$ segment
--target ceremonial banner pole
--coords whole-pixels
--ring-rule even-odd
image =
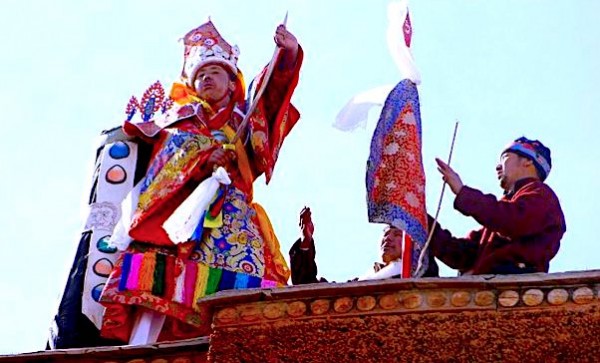
[[[413,243],[411,238],[409,234],[403,231],[402,256],[402,267],[401,278],[411,278],[412,259],[412,255]]]
[[[433,225],[429,227],[430,229],[429,235],[427,241],[424,246],[419,257],[418,263],[415,275],[415,277],[420,277],[424,272],[422,269],[424,257],[427,250],[429,246],[433,235],[434,229],[438,219],[445,190],[447,184],[444,180],[437,208],[434,219]],[[455,122],[455,126],[448,158],[447,165],[450,166],[451,161],[457,133],[459,123],[458,120]]]
[[[277,45],[271,60],[267,67],[266,71],[259,89],[258,90],[255,97],[253,98],[252,103],[247,111],[230,144],[233,145],[238,141],[242,133],[249,121],[251,115],[256,107],[266,88],[268,82],[273,72],[276,63],[281,53],[282,49],[281,47]],[[286,12],[283,22],[284,28],[287,24],[288,12]]]

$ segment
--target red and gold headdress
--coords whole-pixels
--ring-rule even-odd
[[[219,33],[210,19],[208,22],[188,32],[183,38],[185,48],[184,53],[184,63],[182,73],[182,77],[186,84],[193,89],[193,81],[199,68],[208,63],[217,63],[226,66],[234,75],[238,75],[237,62],[240,49],[236,46],[231,46]]]

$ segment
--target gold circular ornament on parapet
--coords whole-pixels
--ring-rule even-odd
[[[224,308],[217,313],[215,317],[218,323],[225,324],[230,324],[236,322],[238,319],[238,314],[236,309],[232,308]]]
[[[401,299],[403,306],[408,309],[415,309],[421,306],[423,301],[421,294],[417,293],[407,293],[402,296]]]
[[[353,299],[349,297],[342,297],[335,300],[333,306],[334,311],[338,313],[346,313],[350,311],[352,309],[353,305]]]
[[[260,320],[262,317],[262,313],[260,307],[255,305],[245,305],[247,306],[242,306],[238,308],[239,314],[240,319],[245,322],[252,322]]]
[[[310,305],[312,313],[316,315],[321,315],[326,313],[329,309],[330,305],[330,301],[325,299],[314,300]]]
[[[573,291],[572,296],[573,301],[578,304],[586,304],[591,303],[594,299],[594,294],[593,290],[588,287],[581,287]]]
[[[463,307],[468,305],[471,301],[471,295],[469,292],[463,291],[458,291],[453,293],[450,299],[450,302],[452,306],[457,307]]]
[[[539,289],[529,289],[523,294],[522,299],[523,303],[528,306],[535,306],[539,305],[543,302],[544,298],[544,292]]]
[[[399,298],[397,294],[386,294],[388,295],[384,295],[379,298],[379,305],[382,309],[387,310],[393,309],[399,307],[400,303]]]
[[[307,309],[307,307],[305,303],[301,301],[295,301],[288,304],[287,312],[289,316],[294,317],[299,317],[304,315]]]
[[[285,315],[285,311],[286,305],[283,303],[270,303],[272,304],[267,304],[263,309],[263,313],[264,317],[271,320],[280,318],[284,316]]]
[[[372,296],[362,296],[357,299],[357,309],[361,311],[369,311],[373,309],[376,305],[376,299]]]
[[[191,359],[190,358],[186,358],[180,357],[175,359],[174,359],[172,363],[192,363]]]
[[[568,291],[564,289],[553,289],[548,293],[547,298],[548,303],[552,305],[561,305],[567,302],[569,295]]]
[[[444,306],[446,304],[447,298],[446,294],[443,292],[432,292],[428,294],[427,295],[427,304],[431,307],[436,308]]]
[[[489,306],[493,304],[495,300],[495,294],[491,291],[480,291],[475,294],[475,298],[474,300],[476,305],[479,306],[484,307]]]
[[[506,290],[506,291],[501,292],[498,298],[498,302],[501,306],[506,307],[511,307],[516,306],[519,300],[519,295],[517,291],[510,290]]]

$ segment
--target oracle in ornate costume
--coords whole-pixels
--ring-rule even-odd
[[[263,173],[269,183],[283,141],[299,118],[299,112],[289,103],[298,80],[303,53],[294,36],[282,24],[276,29],[275,42],[282,49],[275,58],[272,76],[268,77],[267,67],[252,83],[265,89],[262,97],[252,100],[257,103],[249,115],[247,128],[243,129],[239,138],[234,137],[248,109],[242,73],[237,69],[238,47],[227,44],[210,21],[184,35],[184,63],[180,82],[174,83],[168,98],[159,83],[152,86],[140,101],[132,97],[126,111],[125,132],[152,145],[152,154],[145,176],[130,195],[135,207],[125,227],[131,241],[112,241],[126,250],[117,261],[101,297],[101,303],[106,307],[102,328],[102,336],[137,343],[132,335],[141,323],[139,319],[140,313],[152,312],[152,319],[160,321],[158,331],[151,332],[146,341],[181,339],[207,334],[210,325],[199,299],[219,290],[286,285],[289,271],[266,213],[261,206],[253,202],[253,182]],[[217,167],[225,167],[231,183],[218,184],[218,189],[208,208],[195,223],[195,229],[189,239],[180,243],[165,230],[164,224],[201,183],[209,178]]]

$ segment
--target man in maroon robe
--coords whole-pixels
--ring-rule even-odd
[[[550,187],[544,183],[551,169],[551,159],[550,150],[538,141],[521,137],[513,142],[502,152],[500,162],[496,169],[504,195],[499,201],[495,197],[463,184],[458,174],[441,160],[437,159],[438,169],[456,197],[454,203],[454,208],[463,214],[472,217],[482,225],[481,229],[473,231],[465,238],[457,238],[436,224],[431,246],[433,254],[443,262],[463,274],[511,274],[541,272],[548,272],[550,261],[558,251],[561,239],[566,230],[565,220],[558,198]],[[433,218],[429,217],[429,225],[433,226]]]

